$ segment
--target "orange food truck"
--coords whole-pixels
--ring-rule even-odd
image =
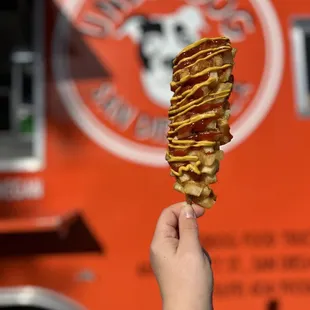
[[[226,146],[216,189],[219,201],[200,219],[201,241],[212,257],[215,278],[214,299],[216,310],[308,310],[310,306],[310,224],[309,197],[310,73],[310,8],[307,1],[255,0],[53,0],[2,0],[0,4],[0,28],[2,41],[0,57],[0,309],[82,310],[123,309],[141,309],[156,310],[161,308],[160,296],[149,262],[149,247],[156,221],[162,209],[185,198],[173,190],[173,183],[165,158],[167,118],[170,97],[171,61],[184,46],[205,36],[228,36],[237,49],[234,92],[231,98],[232,111],[231,126],[234,139]]]

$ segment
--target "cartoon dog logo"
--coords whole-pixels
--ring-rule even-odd
[[[172,94],[170,90],[170,84],[172,73],[172,62],[175,56],[179,53],[181,49],[199,39],[201,30],[206,31],[208,26],[200,9],[192,6],[182,6],[178,11],[168,15],[154,15],[147,16],[136,15],[129,18],[119,29],[119,38],[129,36],[135,44],[139,45],[139,57],[141,60],[141,81],[145,91],[148,96],[154,103],[163,108],[167,109],[170,105],[169,101]]]
[[[233,46],[244,54],[252,55],[254,51],[258,55],[249,67],[249,57],[238,57],[238,72],[231,104],[234,110],[231,120],[231,130],[235,138],[223,149],[227,152],[235,148],[249,138],[267,116],[275,101],[282,80],[285,60],[283,35],[276,11],[270,0],[259,0],[243,1],[241,6],[233,1],[226,1],[221,5],[214,5],[215,1],[189,0],[121,1],[123,5],[117,5],[115,0],[100,1],[103,5],[98,5],[98,1],[88,1],[90,5],[84,5],[85,0],[68,0],[63,2],[61,12],[57,18],[53,38],[52,66],[55,84],[66,109],[78,127],[94,142],[103,149],[125,160],[142,165],[157,167],[166,167],[165,154],[167,145],[166,138],[166,131],[168,123],[167,110],[172,93],[169,86],[171,80],[172,60],[183,47],[205,36],[230,36]],[[92,79],[81,79],[77,76],[85,76],[85,66],[79,65],[87,56],[97,61],[86,68],[100,70],[100,74],[94,75]],[[74,31],[70,31],[71,27],[78,29],[83,47],[74,46]],[[79,51],[78,57],[70,57],[72,46]],[[136,70],[130,74],[136,78],[128,83],[129,70]],[[119,19],[124,20],[121,25],[117,26]],[[103,76],[102,72],[110,73]],[[252,42],[258,42],[254,47]]]

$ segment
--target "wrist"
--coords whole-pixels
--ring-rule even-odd
[[[198,303],[200,302],[192,303],[185,303],[169,302],[171,303],[164,302],[163,305],[162,309],[165,310],[213,310],[213,307],[211,302],[209,303]]]

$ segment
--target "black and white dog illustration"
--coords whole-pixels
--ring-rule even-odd
[[[172,73],[172,62],[174,57],[179,53],[181,49],[199,39],[201,30],[206,31],[208,26],[202,13],[198,7],[190,6],[183,6],[176,11],[170,14],[163,14],[159,15],[153,14],[146,16],[137,15],[131,17],[118,29],[119,39],[128,36],[139,46],[139,56],[142,64],[141,73],[141,81],[146,93],[153,102],[161,107],[166,108],[170,105],[169,101],[172,94],[170,90],[170,85]]]

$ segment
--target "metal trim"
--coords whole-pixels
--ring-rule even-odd
[[[292,44],[292,67],[294,81],[295,101],[296,109],[300,117],[306,118],[310,118],[310,105],[309,90],[310,82],[307,71],[306,66],[307,59],[306,54],[305,38],[306,34],[310,35],[310,17],[296,17],[292,23],[293,25],[290,31],[291,38]]]
[[[35,40],[35,45],[34,50],[36,54],[35,57],[34,64],[36,72],[35,75],[34,86],[35,101],[40,104],[36,105],[36,119],[35,128],[36,126],[34,141],[35,150],[34,151],[35,155],[39,162],[39,169],[43,169],[45,164],[45,143],[46,141],[45,114],[46,101],[45,96],[45,50],[44,46],[45,26],[45,6],[44,1],[40,0],[35,0],[35,11],[34,36],[37,36],[38,40]],[[41,25],[41,27],[36,27],[36,25]]]
[[[35,105],[34,103],[35,123],[35,130],[32,139],[34,149],[33,156],[25,157],[21,157],[17,159],[6,159],[0,160],[0,172],[36,172],[42,170],[45,165],[45,86],[45,74],[44,51],[44,35],[45,31],[44,14],[45,5],[43,0],[34,0],[34,17],[33,34],[35,39],[33,52],[35,56],[34,59],[34,77],[33,90]]]
[[[24,286],[20,287],[8,287],[0,289],[0,307],[13,306],[26,306],[39,307],[43,309],[50,310],[86,310],[86,308],[76,302],[68,297],[62,294],[55,291],[35,286]]]

